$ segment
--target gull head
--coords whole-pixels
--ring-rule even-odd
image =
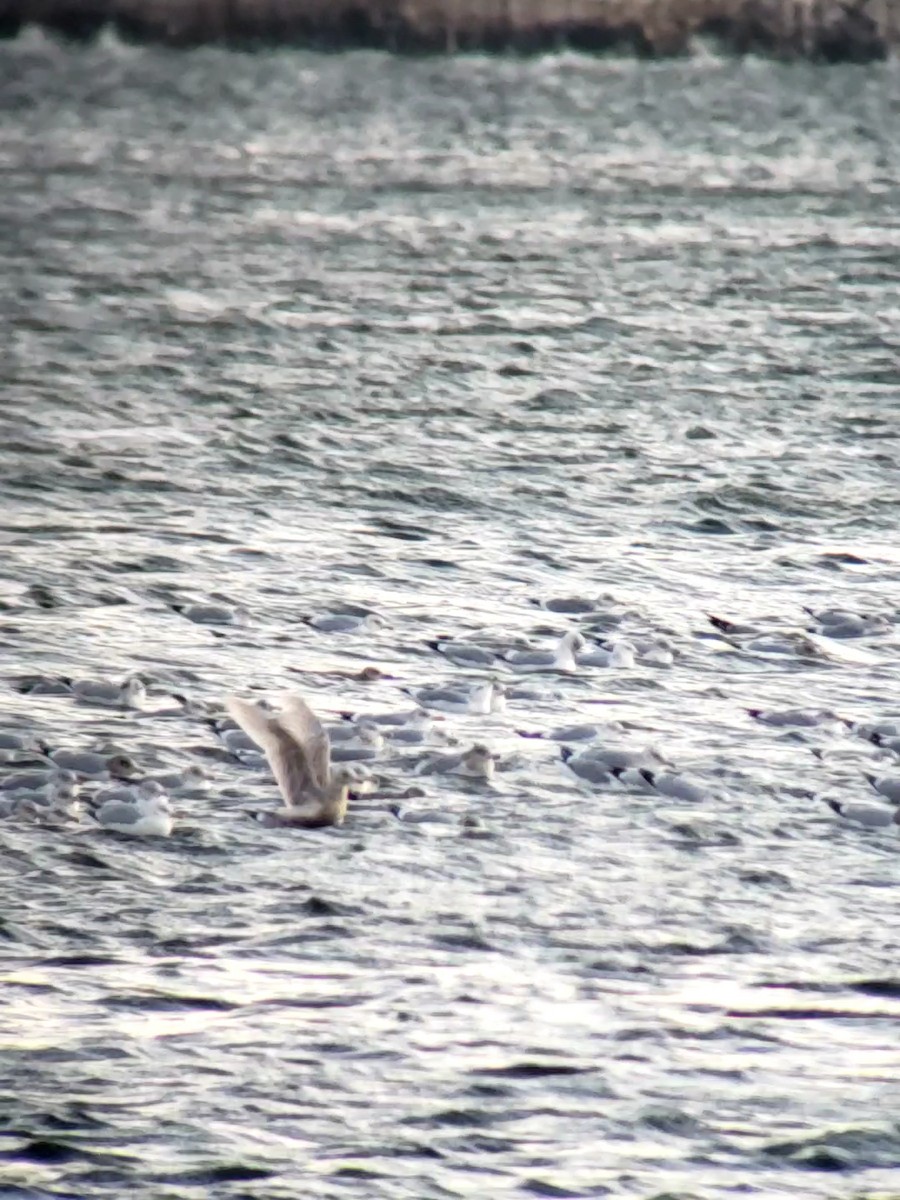
[[[353,764],[346,766],[339,766],[333,769],[331,776],[332,782],[339,788],[349,788],[360,782],[360,777],[353,768]]]
[[[136,794],[139,802],[147,804],[151,801],[167,796],[161,784],[154,780],[143,780],[136,786]]]
[[[627,640],[618,640],[611,644],[610,661],[610,666],[624,668],[629,668],[634,666],[637,652],[635,645],[631,642]]]
[[[139,677],[133,676],[126,679],[123,683],[120,690],[122,703],[132,705],[141,705],[146,699],[146,689],[142,680]]]
[[[583,636],[578,631],[569,631],[560,639],[560,646],[573,653],[583,650],[587,644]]]
[[[141,803],[141,810],[146,815],[151,815],[160,813],[171,814],[171,805],[168,797],[163,794],[150,797]]]
[[[121,780],[129,780],[133,779],[137,772],[137,767],[133,760],[126,755],[116,754],[109,758],[107,765],[109,775],[113,778]]]
[[[364,628],[374,632],[387,627],[388,623],[386,619],[377,613],[372,612],[366,615],[361,623]]]
[[[490,709],[491,712],[500,712],[505,711],[507,692],[505,687],[498,679],[493,679],[490,684],[491,688]]]
[[[355,677],[358,680],[364,682],[374,682],[387,676],[376,666],[369,665],[361,669]]]
[[[357,741],[363,746],[376,751],[381,749],[384,743],[384,739],[378,727],[375,723],[368,721],[361,721],[357,726]]]
[[[474,744],[463,756],[463,763],[467,771],[473,774],[477,774],[488,780],[492,778],[495,765],[495,757],[492,751],[486,746],[482,744]]]

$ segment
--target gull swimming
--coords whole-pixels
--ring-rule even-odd
[[[467,667],[483,667],[493,665],[498,657],[495,653],[482,647],[465,642],[439,639],[425,643],[430,648],[443,655],[456,665]]]
[[[332,745],[330,751],[330,758],[332,763],[339,763],[371,760],[378,756],[384,744],[384,738],[377,726],[371,723],[361,723],[354,739],[347,741],[336,746]]]
[[[417,764],[413,770],[413,774],[458,774],[490,781],[494,774],[496,757],[489,748],[481,744],[475,744],[468,750],[458,754],[440,755],[424,759]]]
[[[287,807],[275,813],[262,814],[257,818],[263,822],[308,828],[315,828],[342,824],[346,816],[349,788],[357,777],[352,770],[345,768],[332,769],[330,745],[327,733],[319,720],[299,695],[286,696],[282,710],[274,714],[267,713],[256,704],[231,696],[226,700],[227,711],[264,751]]]
[[[174,824],[169,801],[165,794],[140,792],[130,801],[109,800],[91,813],[98,825],[105,829],[131,836],[154,836],[167,837],[171,834]]]
[[[140,708],[146,702],[146,691],[144,683],[136,677],[129,677],[120,684],[99,681],[79,680],[72,682],[70,689],[75,698],[88,704],[110,707],[133,708]]]
[[[424,708],[431,708],[443,711],[458,713],[470,713],[478,715],[487,715],[495,710],[495,692],[498,700],[502,697],[502,690],[492,681],[482,684],[474,685],[467,691],[461,691],[450,687],[440,688],[425,688],[415,693],[411,693],[416,702]]]
[[[152,782],[157,784],[168,794],[205,792],[210,788],[209,773],[200,764],[190,764],[181,770],[165,771],[156,773],[142,777],[141,782]]]
[[[523,738],[552,740],[560,742],[587,741],[592,740],[600,735],[600,729],[595,725],[586,723],[560,727],[549,732],[538,731],[516,730],[517,734]]]
[[[560,597],[543,600],[536,598],[529,598],[530,603],[547,611],[562,615],[585,616],[595,613],[597,609],[597,603],[582,597]]]
[[[326,726],[332,751],[332,758],[337,745],[349,748],[367,747],[379,750],[383,747],[384,738],[375,721],[362,717],[338,725],[330,724]]]
[[[139,769],[130,757],[120,754],[106,755],[94,752],[84,752],[61,749],[45,752],[56,768],[73,772],[77,775],[90,779],[127,779],[137,775]]]
[[[386,627],[388,623],[385,618],[376,613],[372,612],[362,615],[343,613],[329,613],[311,617],[301,618],[305,623],[321,632],[337,633],[348,632],[361,632],[366,631],[375,632]]]
[[[602,786],[611,785],[616,781],[608,765],[600,759],[586,755],[584,752],[576,755],[570,747],[564,745],[561,749],[561,758],[566,767],[579,778],[595,786]]]
[[[694,802],[702,802],[710,799],[709,794],[702,786],[679,774],[671,772],[657,772],[640,766],[636,771],[641,778],[654,792],[671,798]],[[614,769],[613,773],[619,775],[618,771]]]
[[[900,825],[900,808],[894,808],[886,805],[864,801],[843,802],[831,799],[825,800],[831,809],[841,817],[854,823],[871,828],[880,827],[888,827],[894,824]]]
[[[745,709],[749,716],[760,723],[775,727],[815,727],[833,721],[839,722],[849,727],[851,723],[830,710],[797,709],[775,710]]]
[[[391,742],[403,744],[421,744],[434,734],[441,740],[446,740],[447,736],[440,727],[435,728],[435,722],[429,714],[420,710],[415,710],[409,721],[399,725],[387,726],[387,737]]]
[[[14,772],[10,774],[0,778],[0,791],[6,792],[21,791],[36,791],[52,784],[73,783],[77,782],[77,777],[73,771],[57,769],[54,765],[54,769],[33,769]]]
[[[584,654],[578,654],[576,659],[578,667],[603,667],[629,669],[635,666],[636,656],[636,646],[628,640],[617,640],[610,643],[608,647],[601,647]]]
[[[809,608],[803,608],[819,626],[813,631],[830,638],[851,639],[877,635],[889,631],[892,623],[882,614],[861,614],[839,609],[827,609],[817,613]]]
[[[504,656],[505,660],[517,669],[532,671],[545,670],[549,671],[572,672],[577,670],[578,664],[574,654],[585,647],[586,643],[582,635],[574,631],[569,631],[562,636],[553,651],[526,650],[510,650]]]
[[[17,791],[0,796],[0,816],[24,815],[42,819],[58,817],[77,819],[80,813],[79,788],[74,778],[63,778],[61,776],[38,789]]]
[[[175,612],[193,623],[205,625],[232,625],[241,621],[245,615],[244,610],[217,603],[193,603],[191,604],[170,604],[169,607]]]
[[[900,775],[888,775],[878,776],[866,773],[865,777],[875,791],[894,804],[900,805]]]

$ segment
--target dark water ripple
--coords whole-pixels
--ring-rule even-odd
[[[502,1196],[886,1196],[896,1185],[900,1069],[896,834],[842,826],[809,792],[864,799],[874,751],[857,738],[751,725],[744,707],[826,706],[858,720],[897,718],[897,276],[900,188],[895,65],[827,70],[758,62],[398,61],[382,56],[168,54],[105,44],[73,52],[32,36],[0,47],[0,260],[7,331],[0,412],[0,626],[4,723],[66,745],[122,744],[149,769],[202,760],[215,774],[211,794],[183,801],[176,835],[160,845],[3,822],[0,1197],[148,1196],[156,1200]],[[425,646],[435,634],[553,637],[575,620],[536,608],[533,599],[582,595],[675,643],[672,668],[551,681],[544,701],[512,703],[506,719],[459,718],[460,737],[488,736],[505,760],[494,789],[428,785],[448,824],[411,824],[362,806],[341,830],[286,834],[247,822],[248,801],[272,802],[271,786],[218,753],[206,726],[176,713],[117,714],[15,690],[24,676],[143,674],[161,707],[172,690],[211,703],[233,688],[303,686],[321,711],[399,703],[395,684],[336,683],[325,672],[376,661],[410,685],[454,673]],[[622,719],[711,789],[701,806],[639,794],[577,791],[550,743],[517,739],[515,728]],[[803,605],[888,613],[892,629],[821,659],[755,657],[712,637],[703,613],[804,625]],[[301,620],[332,605],[385,612],[393,625],[376,636],[327,639]],[[210,598],[247,608],[247,624],[214,631],[179,618],[168,604]],[[468,812],[485,823],[470,835],[454,822]]]

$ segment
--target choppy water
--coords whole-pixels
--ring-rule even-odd
[[[803,790],[875,800],[862,776],[876,751],[850,734],[760,728],[743,708],[814,705],[863,721],[897,716],[898,642],[892,629],[819,658],[754,656],[713,637],[703,613],[803,627],[805,604],[898,615],[897,266],[900,249],[900,90],[896,66],[820,70],[752,62],[397,61],[381,56],[166,54],[105,45],[73,52],[32,37],[0,46],[0,269],[6,325],[0,422],[3,728],[31,728],[58,746],[123,745],[147,767],[202,760],[215,772],[211,794],[178,804],[185,815],[166,843],[3,823],[2,1196],[217,1198],[750,1195],[816,1197],[885,1195],[898,1182],[900,1074],[896,832],[851,828]],[[200,701],[300,684],[318,711],[407,705],[396,688],[463,675],[425,645],[438,634],[549,642],[572,623],[530,601],[587,594],[628,631],[664,631],[677,651],[674,666],[549,680],[544,703],[513,702],[506,716],[450,719],[461,739],[486,739],[504,758],[493,789],[428,782],[422,805],[481,816],[486,836],[359,809],[339,831],[266,831],[245,818],[252,801],[275,805],[273,786],[215,754],[215,737],[194,717],[117,714],[16,691],[24,675],[145,676],[157,708],[172,690]],[[578,788],[552,745],[514,732],[599,717],[626,723],[711,791],[706,804]],[[379,610],[392,626],[366,638],[316,634],[300,618],[341,605]],[[246,607],[249,623],[212,634],[166,606],[215,596]],[[312,674],[375,662],[398,678],[369,686]]]

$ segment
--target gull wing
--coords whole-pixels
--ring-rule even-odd
[[[283,723],[284,714],[269,716],[253,703],[231,696],[226,699],[226,710],[264,752],[286,803],[289,808],[303,807],[320,800],[320,787],[307,753],[305,740]]]
[[[136,805],[125,802],[110,801],[104,804],[94,814],[98,822],[102,825],[108,825],[129,826],[137,823],[143,815]]]
[[[317,717],[302,698],[296,694],[288,694],[283,697],[283,706],[276,719],[280,727],[303,746],[313,778],[320,788],[326,788],[330,778],[330,744],[328,734]]]

